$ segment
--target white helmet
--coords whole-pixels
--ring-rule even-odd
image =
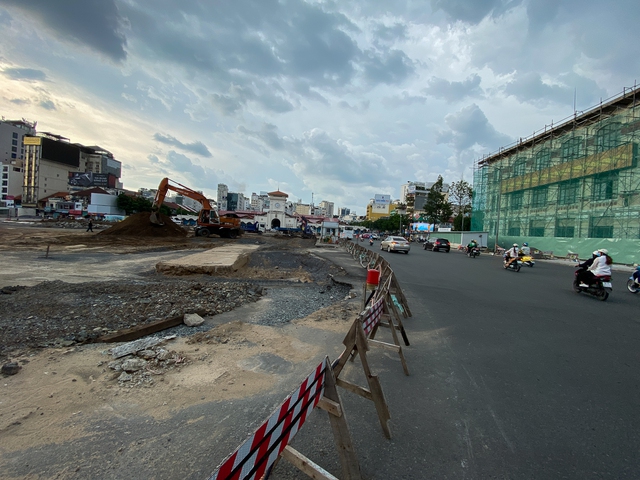
[[[518,247],[519,246],[516,242],[515,244],[514,242],[513,247]]]
[[[603,248],[601,249],[597,250],[603,254],[608,255],[608,250]]]
[[[592,254],[594,256],[598,256],[599,253],[601,253],[597,250],[595,251],[593,251]]]

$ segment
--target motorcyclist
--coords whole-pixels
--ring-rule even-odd
[[[473,250],[471,249],[477,248],[478,245],[475,239],[472,239],[469,243],[466,248],[466,253],[469,253]]]
[[[599,277],[611,276],[611,266],[613,262],[611,257],[608,254],[608,250],[603,248],[598,250],[598,254],[591,265],[585,273],[586,285],[580,285],[583,286],[587,286],[593,284],[595,279]]]
[[[586,287],[590,276],[586,274],[588,270],[594,262],[596,258],[598,258],[599,253],[596,249],[596,251],[592,252],[592,256],[588,259],[581,263],[576,267],[580,268],[577,274],[577,280],[579,281],[580,285]]]
[[[508,268],[511,264],[519,258],[519,245],[515,242],[512,247],[509,249],[505,251],[504,256],[505,260],[505,264],[504,268]]]
[[[372,246],[374,242],[373,243],[373,238],[371,235],[369,238],[369,245]]]
[[[526,256],[530,256],[531,250],[527,242],[524,242],[521,249],[522,255]]]

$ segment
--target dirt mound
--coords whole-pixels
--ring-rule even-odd
[[[173,222],[170,217],[161,214],[157,214],[164,224],[163,226],[155,225],[150,222],[150,212],[141,212],[130,216],[108,229],[98,233],[98,235],[115,235],[145,237],[174,237],[178,238],[188,236],[188,231]]]

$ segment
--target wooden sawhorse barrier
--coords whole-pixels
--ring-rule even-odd
[[[307,417],[316,406],[328,412],[334,438],[341,464],[342,476],[343,480],[361,480],[360,470],[342,404],[336,388],[337,381],[328,358],[325,358],[305,380],[241,446],[232,454],[224,460],[208,480],[266,480],[279,458],[284,458],[301,471],[312,478],[322,480],[338,480],[337,478],[288,445],[303,425]]]

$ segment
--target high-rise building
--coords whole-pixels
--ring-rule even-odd
[[[334,213],[334,202],[322,201],[318,206],[320,210],[320,214],[326,217],[331,218],[333,217]]]
[[[227,210],[228,208],[227,201],[228,189],[227,185],[223,184],[218,184],[216,201],[218,205],[218,210]]]
[[[36,131],[36,123],[27,122],[25,119],[17,121],[1,119],[0,124],[0,156],[1,174],[0,205],[12,206],[14,197],[21,195],[23,187],[23,176],[24,150],[23,139],[25,135],[35,135]]]

